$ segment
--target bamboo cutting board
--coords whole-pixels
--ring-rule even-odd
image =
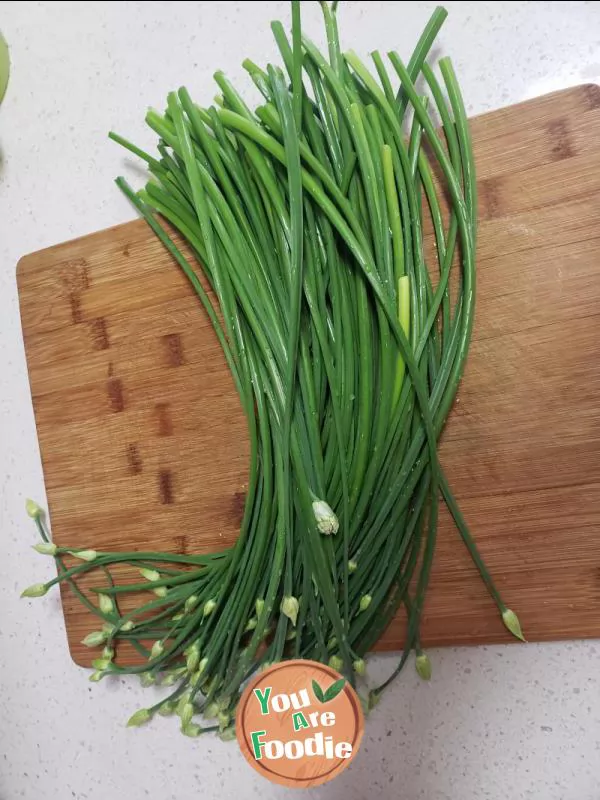
[[[482,552],[509,606],[518,612],[529,640],[600,636],[600,87],[588,84],[475,118],[472,127],[479,184],[478,303],[474,338],[464,380],[443,440],[442,461]],[[217,549],[235,541],[244,505],[248,447],[242,411],[216,340],[187,282],[143,221],[135,221],[24,257],[17,268],[22,324],[54,538],[62,546],[190,552]],[[423,632],[425,645],[496,642],[509,639],[447,515],[443,517]],[[66,592],[63,602],[71,653],[78,664],[90,664],[90,655],[78,642],[94,623]],[[381,650],[400,647],[403,624],[398,619],[380,641]]]

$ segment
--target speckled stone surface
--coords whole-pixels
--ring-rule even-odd
[[[173,721],[161,720],[141,730],[128,730],[122,724],[132,710],[148,702],[136,681],[90,684],[85,673],[69,660],[58,594],[33,602],[18,600],[19,588],[51,575],[52,565],[30,550],[35,534],[23,511],[25,495],[44,501],[43,483],[21,339],[14,264],[24,253],[131,218],[132,213],[111,182],[121,171],[136,179],[133,166],[105,136],[112,126],[142,145],[154,141],[142,124],[147,105],[162,106],[167,92],[185,82],[195,96],[208,99],[215,93],[209,77],[220,66],[237,82],[241,79],[240,61],[246,55],[261,63],[276,56],[268,25],[272,18],[290,19],[286,2],[120,2],[0,3],[0,25],[11,47],[13,74],[0,120],[0,799],[101,800],[275,798],[291,792],[270,785],[249,769],[234,744],[182,738]],[[430,685],[421,684],[412,670],[408,670],[369,719],[363,748],[349,771],[328,786],[305,793],[314,798],[358,800],[370,796],[408,800],[596,800],[600,797],[600,643],[580,643],[439,650],[432,653],[435,673]],[[576,83],[600,80],[600,3],[566,2],[447,3],[451,13],[437,49],[453,56],[470,111],[481,112]],[[434,4],[430,3],[350,2],[342,4],[342,38],[360,53],[395,48],[407,55]],[[320,32],[318,4],[305,3],[307,28]],[[372,674],[382,676],[393,666],[392,656],[372,659]]]

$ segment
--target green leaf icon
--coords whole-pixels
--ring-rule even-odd
[[[346,682],[345,678],[341,678],[334,682],[326,691],[324,697],[324,702],[328,702],[334,699],[343,689]]]
[[[340,678],[329,686],[325,693],[316,680],[313,679],[312,684],[313,693],[319,702],[326,703],[336,698],[344,687],[346,682],[345,678]]]
[[[312,682],[312,686],[313,692],[315,696],[319,702],[324,703],[325,701],[325,697],[323,691],[317,681],[313,679]]]

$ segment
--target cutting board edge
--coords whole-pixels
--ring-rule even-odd
[[[17,283],[19,290],[23,271],[36,266],[36,262],[42,261],[49,261],[48,256],[51,256],[54,251],[58,251],[67,246],[75,246],[79,243],[97,237],[104,237],[114,233],[119,233],[122,229],[135,227],[144,228],[147,224],[144,219],[138,217],[108,227],[82,234],[71,239],[53,244],[39,250],[29,252],[20,257],[16,265],[16,271]]]

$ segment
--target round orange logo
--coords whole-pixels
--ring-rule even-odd
[[[356,754],[363,734],[364,721],[360,702],[354,690],[343,677],[329,666],[306,660],[292,660],[276,664],[253,678],[246,688],[238,706],[236,725],[237,738],[243,754],[254,769],[273,782],[290,787],[308,787],[322,784],[332,779],[347,767]]]

